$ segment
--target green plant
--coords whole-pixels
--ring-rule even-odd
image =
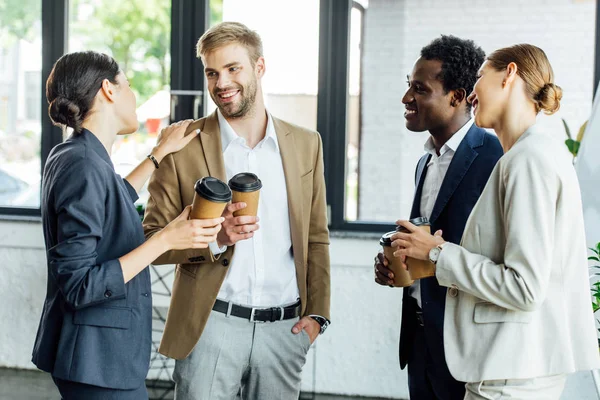
[[[600,281],[593,283],[591,288],[593,309],[594,315],[600,308]],[[597,243],[595,248],[590,248],[593,254],[593,255],[588,257],[588,260],[593,261],[596,263],[600,263],[600,242]],[[600,270],[600,264],[597,264],[590,267],[593,270]],[[599,272],[596,272],[591,275],[594,276],[599,276],[600,274]],[[599,343],[600,345],[600,338]]]
[[[563,117],[562,119],[563,125],[568,139],[565,140],[565,143],[570,153],[573,155],[574,159],[576,158],[583,138],[588,121],[585,121],[580,128],[578,132],[577,137],[573,140],[570,130],[566,121]]]

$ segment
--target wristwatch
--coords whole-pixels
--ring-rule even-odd
[[[432,248],[429,252],[429,261],[434,264],[437,264],[438,259],[441,252],[445,243],[444,243]]]
[[[317,322],[320,326],[320,330],[319,334],[323,334],[327,328],[330,324],[330,321],[327,319],[321,316],[315,315],[308,315]]]

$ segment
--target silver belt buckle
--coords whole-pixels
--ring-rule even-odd
[[[258,309],[254,307],[251,308],[250,322],[255,323],[265,323],[265,321],[257,321],[254,319],[255,315],[255,311]]]
[[[279,321],[282,321],[284,318],[284,307],[279,307],[281,314]]]

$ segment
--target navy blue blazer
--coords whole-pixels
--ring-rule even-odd
[[[42,216],[47,258],[47,293],[35,342],[32,361],[39,368],[61,379],[115,389],[135,389],[144,384],[150,363],[152,308],[150,274],[147,268],[126,284],[118,258],[133,250],[145,241],[140,218],[133,204],[137,197],[136,190],[117,174],[107,152],[99,140],[90,132],[85,130],[79,135],[74,135],[51,151],[44,169],[42,193]]]
[[[480,196],[496,163],[503,154],[503,150],[497,138],[473,124],[460,144],[453,158],[443,181],[430,218],[432,233],[441,229],[445,240],[456,244],[460,243],[467,219]],[[426,326],[425,339],[435,363],[446,366],[443,343],[443,330],[445,299],[447,288],[439,285],[435,276],[420,280],[423,319]],[[403,309],[399,351],[401,368],[403,369],[409,361],[417,321],[412,308],[406,306],[409,302],[403,300]],[[420,207],[422,190],[427,170],[427,164],[432,156],[426,153],[418,162],[415,177],[416,189],[410,218],[421,217]],[[408,290],[404,290],[404,300],[409,297]]]

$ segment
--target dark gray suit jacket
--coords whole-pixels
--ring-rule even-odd
[[[135,190],[117,174],[107,152],[101,143],[91,132],[85,130],[79,135],[74,135],[51,151],[44,169],[42,195],[42,215],[47,257],[48,276],[47,293],[33,352],[33,362],[41,369],[61,379],[117,389],[134,389],[143,384],[148,371],[151,347],[151,330],[152,308],[150,275],[147,268],[125,285],[118,259],[143,243],[144,237],[140,218],[133,204],[137,197]]]

